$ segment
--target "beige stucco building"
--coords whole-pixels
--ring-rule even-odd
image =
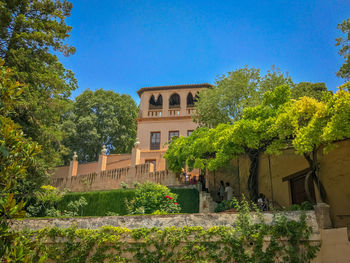
[[[198,84],[170,86],[150,87],[142,88],[137,92],[140,97],[139,115],[137,121],[138,124],[137,135],[139,141],[140,159],[136,161],[141,164],[150,162],[154,164],[156,170],[166,170],[166,165],[165,160],[163,156],[167,149],[167,144],[173,136],[188,136],[191,132],[197,128],[197,124],[192,121],[192,114],[194,110],[194,102],[196,95],[201,89],[210,87],[210,84]]]

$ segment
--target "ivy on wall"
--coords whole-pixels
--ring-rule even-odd
[[[161,229],[153,228],[128,229],[124,228],[107,226],[97,230],[70,228],[65,229],[55,228],[47,228],[36,231],[26,231],[21,233],[22,243],[26,243],[25,252],[32,261],[27,262],[43,262],[47,261],[61,263],[96,262],[141,262],[145,263],[166,262],[271,262],[308,262],[315,257],[320,245],[309,241],[312,231],[306,222],[306,215],[302,213],[298,221],[288,219],[282,214],[275,214],[273,224],[269,225],[264,222],[261,214],[256,213],[259,223],[253,223],[248,203],[243,200],[243,205],[238,207],[239,213],[233,227],[220,226],[207,229],[198,226],[178,228],[173,227]]]

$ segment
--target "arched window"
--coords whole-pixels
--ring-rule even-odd
[[[162,108],[163,103],[162,102],[162,95],[159,95],[157,99],[156,104],[158,107]]]
[[[162,107],[162,97],[163,96],[159,95],[156,101],[154,95],[152,95],[149,101],[149,109],[161,109]]]
[[[194,101],[192,93],[190,92],[187,97],[187,107],[193,107],[194,105]]]
[[[175,93],[172,95],[171,96],[169,100],[169,108],[175,108],[180,107],[180,96],[176,93]]]
[[[156,105],[156,103],[154,95],[152,95],[149,101],[149,108],[154,108]]]

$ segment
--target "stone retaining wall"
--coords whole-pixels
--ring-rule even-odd
[[[120,216],[91,217],[81,218],[49,218],[35,219],[13,220],[12,229],[17,230],[29,229],[36,230],[46,227],[52,227],[67,228],[73,226],[86,229],[96,229],[107,225],[119,227],[125,227],[130,229],[143,228],[150,228],[154,227],[163,228],[168,227],[201,226],[204,228],[209,228],[215,226],[229,226],[234,227],[237,214],[233,213],[208,213],[204,214],[167,215]],[[332,229],[320,229],[316,219],[316,215],[314,211],[308,211],[306,219],[308,225],[312,227],[313,233],[309,241],[312,242],[317,242],[321,241],[321,249],[316,259],[312,260],[313,263],[349,263],[350,255],[350,244],[347,239],[346,228]],[[288,219],[298,220],[300,217],[300,211],[284,212]],[[266,223],[270,224],[273,223],[273,213],[263,213]],[[252,219],[256,221],[258,219],[252,212]]]
[[[234,226],[237,217],[237,213],[206,213],[202,214],[186,214],[164,215],[152,215],[130,216],[114,216],[94,217],[72,218],[50,218],[30,219],[14,220],[12,226],[14,230],[28,229],[35,230],[46,227],[54,227],[67,228],[74,225],[78,228],[91,229],[96,229],[106,225],[118,227],[125,227],[130,229],[141,228],[151,228],[155,227],[162,228],[168,227],[201,226],[204,228],[209,228],[215,226]],[[312,211],[306,212],[308,225],[312,227],[315,237],[320,234],[316,218],[316,214]],[[300,212],[296,211],[284,213],[288,219],[298,220],[300,217]],[[271,224],[273,221],[273,213],[263,213],[266,223]],[[252,218],[253,222],[259,220],[252,212]]]

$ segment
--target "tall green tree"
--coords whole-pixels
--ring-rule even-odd
[[[43,150],[39,156],[42,164],[49,168],[58,164],[62,153],[67,152],[60,141],[65,137],[60,127],[62,114],[66,111],[68,104],[68,98],[77,85],[73,72],[65,69],[58,59],[57,54],[61,53],[66,56],[75,53],[75,48],[65,43],[72,29],[65,21],[66,17],[70,15],[72,4],[64,0],[0,0],[0,56],[5,62],[5,66],[13,68],[16,74],[12,77],[22,83],[26,83],[27,88],[24,92],[26,100],[16,104],[12,119],[22,127],[24,134],[40,144]]]
[[[66,158],[66,163],[70,159],[73,152],[77,152],[79,161],[84,162],[96,161],[104,144],[106,146],[109,153],[130,153],[136,138],[136,119],[138,111],[138,107],[130,96],[100,89],[96,91],[87,90],[77,97],[70,111],[64,124],[64,131],[68,134],[68,138],[64,142],[66,146],[70,149],[70,153]]]
[[[232,123],[240,119],[242,116],[244,108],[259,105],[263,100],[263,94],[268,91],[271,91],[275,88],[284,84],[293,85],[291,78],[286,76],[277,69],[273,67],[265,76],[261,76],[260,69],[250,68],[247,67],[239,69],[221,76],[217,79],[215,84],[212,88],[203,90],[199,94],[199,99],[195,104],[196,111],[194,116],[194,120],[203,126],[214,127],[221,123]]]
[[[340,46],[339,54],[344,57],[345,60],[343,64],[337,73],[337,77],[338,76],[345,79],[350,80],[350,17],[349,19],[345,20],[340,24],[338,25],[338,29],[345,35],[336,39],[336,46]]]
[[[318,100],[319,101],[323,98],[323,94],[328,91],[326,86],[325,83],[320,83],[304,82],[300,82],[293,87],[292,92],[292,98],[297,99],[304,96],[310,97]]]
[[[25,245],[20,242],[17,234],[10,230],[8,220],[15,217],[23,217],[25,214],[23,210],[24,205],[23,198],[23,192],[18,190],[23,188],[22,183],[27,182],[37,167],[35,157],[40,151],[40,145],[25,137],[19,125],[15,123],[10,117],[13,113],[15,105],[21,101],[24,86],[13,80],[11,70],[3,66],[3,61],[0,60],[0,165],[0,241],[0,260],[5,260],[5,262],[28,262],[22,252]],[[29,184],[34,184],[31,179]]]

